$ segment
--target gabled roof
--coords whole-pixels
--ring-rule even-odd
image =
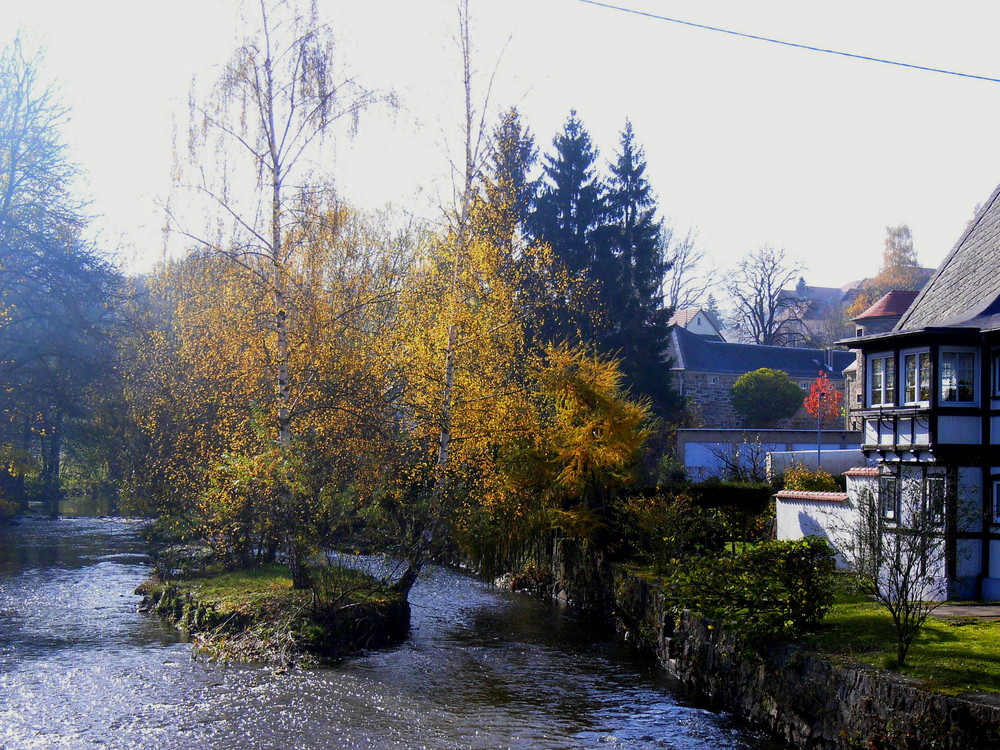
[[[988,312],[1000,298],[1000,273],[995,272],[1000,262],[1000,186],[998,186],[897,325],[894,330],[899,331],[919,329],[932,326],[949,325],[985,317],[981,322],[989,324],[996,314]]]
[[[691,322],[697,315],[701,311],[701,307],[691,307],[676,310],[669,321],[669,325],[674,325],[685,326]]]
[[[702,313],[711,324],[718,330],[722,328],[721,324],[712,313],[709,309],[702,307],[690,307],[676,310],[669,321],[669,325],[676,325],[686,327],[696,318],[699,313]]]
[[[684,328],[693,332],[701,337],[717,341],[723,341],[722,326],[716,317],[707,308],[699,307],[690,307],[677,310],[669,320],[669,325]],[[710,330],[703,330],[701,325],[691,326],[700,313],[707,322]]]
[[[794,379],[815,378],[821,369],[839,378],[843,369],[854,361],[854,354],[836,349],[832,352],[833,370],[825,366],[827,351],[819,349],[794,348],[710,341],[679,327],[671,328],[671,355],[675,360],[674,369],[680,369],[707,372],[741,374],[765,367],[785,371]]]
[[[889,317],[898,317],[903,316],[918,295],[918,291],[893,290],[887,293],[870,307],[853,319],[856,320]]]

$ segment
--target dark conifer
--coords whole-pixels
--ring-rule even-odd
[[[506,240],[511,251],[524,231],[534,186],[529,180],[529,174],[537,160],[537,151],[532,133],[522,125],[520,114],[515,106],[501,115],[500,122],[493,133],[484,182],[484,200],[492,221],[498,225],[491,228]]]
[[[548,243],[557,257],[573,273],[581,273],[592,266],[595,233],[603,223],[603,189],[595,168],[597,153],[588,134],[574,110],[570,113],[563,130],[553,141],[554,153],[545,157],[544,174],[534,208],[529,217],[529,231],[534,239]]]
[[[592,286],[592,274],[599,249],[596,243],[604,220],[603,186],[596,172],[597,151],[574,109],[570,114],[562,131],[553,139],[554,153],[545,156],[542,175],[533,207],[528,214],[527,231],[534,241],[548,243],[556,260],[561,263],[576,281],[576,299],[568,300],[561,311],[555,311],[544,327],[544,335],[551,340],[577,338],[592,340],[595,335],[595,322],[601,318],[601,305],[597,291]]]
[[[600,282],[606,309],[607,325],[599,339],[601,348],[623,359],[623,369],[634,390],[650,398],[659,414],[667,413],[672,399],[668,386],[670,373],[665,360],[670,312],[663,304],[662,282],[667,269],[660,248],[661,223],[656,216],[656,201],[645,175],[646,163],[643,149],[637,145],[631,123],[627,122],[621,136],[620,149],[610,167],[611,176],[606,197],[606,224],[599,233],[599,245],[605,251],[595,256],[600,265],[593,267],[593,274]]]

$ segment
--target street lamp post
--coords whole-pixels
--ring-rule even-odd
[[[818,399],[817,418],[817,464],[816,468],[817,472],[821,470],[821,422],[823,414],[823,403],[825,395],[826,395],[824,391],[820,391],[816,394]]]

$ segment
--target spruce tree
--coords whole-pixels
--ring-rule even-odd
[[[591,284],[600,249],[597,243],[603,226],[605,210],[604,189],[596,170],[597,151],[589,135],[573,109],[560,133],[553,140],[554,153],[545,156],[542,177],[539,182],[535,202],[528,214],[527,229],[533,241],[546,243],[551,247],[554,256],[577,282],[574,289],[576,297],[566,302],[561,311],[555,311],[543,327],[544,335],[550,340],[577,338],[592,340],[595,334],[595,325],[602,313],[599,296]]]
[[[492,135],[483,184],[484,209],[487,213],[494,237],[501,236],[512,254],[524,230],[534,186],[529,180],[529,174],[537,160],[537,151],[531,131],[523,125],[517,107],[512,107],[501,115],[500,121]]]
[[[592,273],[600,283],[607,324],[599,338],[600,348],[621,358],[623,371],[635,391],[649,397],[658,413],[665,416],[673,401],[669,386],[669,372],[665,358],[671,311],[663,305],[662,282],[668,268],[663,259],[660,243],[661,222],[656,218],[656,201],[645,174],[646,162],[643,149],[637,145],[631,123],[627,121],[621,135],[620,149],[610,167],[611,174],[606,197],[606,224],[598,233],[600,246],[606,250],[595,257],[601,264],[593,266]]]
[[[598,153],[574,109],[566,121],[563,131],[554,138],[553,145],[555,152],[545,157],[543,180],[532,212],[529,217],[529,230],[534,239],[549,243],[557,257],[574,273],[581,273],[592,266],[595,232],[602,224],[604,208],[603,187],[596,172],[596,161]]]

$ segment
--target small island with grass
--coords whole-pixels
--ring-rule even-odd
[[[311,567],[311,587],[304,589],[294,589],[288,568],[274,563],[252,568],[171,579],[152,577],[137,590],[144,596],[142,608],[162,616],[193,636],[196,652],[214,660],[262,663],[281,667],[314,665],[331,662],[361,651],[403,642],[409,633],[410,609],[405,596],[364,571],[337,565]]]

